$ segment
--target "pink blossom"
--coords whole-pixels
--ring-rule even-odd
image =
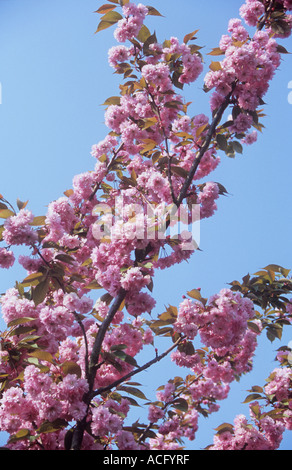
[[[99,407],[93,409],[92,414],[92,419],[91,428],[93,433],[97,436],[101,437],[110,433],[116,433],[121,430],[122,425],[122,421],[120,417],[116,414],[112,414],[107,408],[102,406],[97,406]]]
[[[32,246],[37,240],[37,235],[34,231],[30,224],[31,224],[34,218],[32,213],[26,209],[21,209],[17,215],[9,217],[4,224],[4,230],[2,234],[3,240],[9,245],[23,245],[21,244]]]
[[[271,374],[269,378],[268,384],[265,386],[265,390],[266,394],[271,395],[275,395],[276,400],[279,401],[287,400],[291,393],[292,385],[292,373],[290,369],[284,368],[276,368]]]
[[[198,201],[201,205],[200,212],[202,220],[203,218],[207,218],[213,215],[217,208],[217,204],[215,202],[217,198],[218,200],[219,194],[219,189],[217,184],[215,183],[209,182],[204,185],[203,190],[199,193],[198,197]]]
[[[161,92],[164,92],[172,89],[172,83],[170,77],[170,72],[169,67],[165,64],[159,63],[161,64],[153,65],[149,64],[144,66],[142,69],[142,75],[148,83],[154,84],[158,87]]]
[[[139,450],[139,446],[136,442],[132,433],[128,431],[123,430],[119,430],[116,436],[116,442],[119,450]]]
[[[1,308],[4,321],[8,324],[12,321],[24,317],[30,317],[34,318],[36,315],[36,311],[35,307],[34,302],[25,298],[19,298],[19,294],[16,288],[9,288],[6,292],[1,298]]]
[[[12,267],[15,261],[14,253],[11,251],[4,248],[0,248],[0,267],[8,269],[8,268]]]
[[[262,2],[261,2],[257,0],[246,0],[246,3],[240,8],[240,12],[241,16],[245,19],[246,23],[250,26],[256,26],[257,23],[259,18],[265,13],[265,8]]]
[[[247,144],[245,145],[250,145],[256,142],[258,137],[258,135],[257,131],[253,131],[249,133],[245,136],[246,137],[242,139],[242,143]]]
[[[228,289],[222,289],[218,295],[212,296],[209,300],[209,312],[211,323],[208,327],[203,327],[200,331],[200,335],[203,343],[214,348],[227,347],[238,343],[246,331],[248,321],[254,314],[253,304],[249,299],[241,297],[238,293],[234,293]]]
[[[235,118],[233,125],[229,128],[231,132],[240,133],[246,132],[251,126],[253,122],[253,119],[251,115],[242,113]]]
[[[164,417],[164,411],[160,408],[154,405],[151,405],[149,408],[148,415],[148,419],[151,423],[155,423],[156,422],[160,419]]]
[[[108,53],[109,59],[109,64],[114,68],[120,63],[126,62],[129,58],[131,54],[130,49],[122,45],[118,46],[115,46],[110,49]]]
[[[150,276],[144,276],[142,273],[140,268],[137,268],[133,267],[135,268],[130,268],[123,277],[121,281],[121,285],[124,289],[128,291],[131,290],[138,291],[142,289],[144,287],[149,284],[150,280]]]
[[[137,5],[130,3],[123,6],[124,19],[119,20],[117,27],[114,33],[114,36],[117,41],[122,43],[132,39],[138,34],[142,26],[144,19],[149,10],[141,4]]]
[[[38,272],[39,269],[43,262],[42,260],[37,258],[33,258],[29,256],[21,255],[19,255],[18,262],[19,260],[19,264],[21,264],[25,270],[26,270],[30,273],[34,272]]]

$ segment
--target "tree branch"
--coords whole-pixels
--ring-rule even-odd
[[[100,327],[95,340],[91,354],[89,365],[88,381],[89,383],[89,395],[91,395],[94,385],[94,381],[97,368],[102,345],[105,335],[116,313],[119,309],[122,303],[126,296],[127,291],[121,288],[113,302],[107,315]]]
[[[149,368],[156,363],[159,362],[178,346],[185,338],[186,337],[180,337],[174,344],[163,353],[162,354],[157,356],[153,359],[142,366],[137,368],[111,384],[108,385],[97,390],[96,391],[93,396],[95,396],[99,395],[116,387],[130,378],[145,370]]]
[[[111,306],[109,311],[106,317],[100,327],[95,340],[91,354],[90,361],[89,361],[87,378],[89,386],[89,390],[84,397],[83,400],[87,405],[87,411],[83,419],[78,421],[72,437],[71,450],[80,450],[82,443],[87,420],[87,414],[89,409],[89,405],[92,398],[92,393],[93,391],[96,372],[99,366],[98,363],[102,345],[105,335],[112,321],[114,316],[120,307],[127,293],[124,289],[120,289],[114,301]]]
[[[206,151],[208,150],[214,134],[218,125],[220,122],[225,111],[229,105],[233,93],[237,82],[234,82],[231,92],[227,95],[215,114],[212,122],[208,132],[206,136],[205,141],[198,154],[198,155],[194,161],[188,176],[185,181],[182,188],[177,200],[177,205],[180,205],[187,194],[187,192],[192,182],[197,169]]]

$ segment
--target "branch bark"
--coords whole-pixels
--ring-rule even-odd
[[[103,341],[107,331],[115,315],[119,309],[126,296],[127,292],[121,288],[113,302],[107,315],[100,327],[93,346],[89,363],[89,372],[88,376],[89,390],[89,397],[91,394],[94,386],[94,382],[100,354]]]
[[[89,386],[89,390],[83,399],[87,406],[87,412],[82,420],[78,421],[72,437],[71,450],[80,450],[82,445],[83,437],[87,421],[87,416],[91,399],[92,399],[92,393],[94,388],[94,384],[97,368],[98,370],[98,363],[103,341],[107,331],[116,313],[120,307],[122,303],[125,298],[127,292],[121,288],[113,302],[107,315],[100,327],[94,343],[89,362],[87,378]]]

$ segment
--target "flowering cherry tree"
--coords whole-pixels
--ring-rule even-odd
[[[210,70],[204,78],[204,92],[210,94],[210,113],[190,117],[183,95],[184,86],[198,80],[204,70],[201,47],[196,44],[196,31],[186,34],[182,44],[175,36],[161,43],[145,24],[148,15],[161,16],[155,8],[122,0],[110,0],[96,11],[101,16],[97,32],[113,26],[117,44],[109,50],[109,65],[122,77],[118,95],[105,99],[105,122],[109,130],[103,141],[92,146],[95,168],[74,177],[71,189],[49,204],[46,216],[35,217],[24,202],[17,200],[17,209],[1,195],[0,216],[4,221],[1,230],[0,266],[5,270],[15,263],[14,247],[25,246],[31,255],[20,255],[18,261],[28,275],[1,296],[1,310],[8,329],[1,333],[0,394],[0,429],[10,434],[6,448],[16,450],[179,450],[197,437],[199,415],[207,416],[219,409],[219,401],[227,399],[231,383],[250,371],[259,336],[264,333],[272,342],[292,320],[292,283],[288,269],[271,264],[252,276],[248,275],[207,299],[199,288],[186,292],[180,305],[168,307],[158,315],[154,313],[156,303],[152,293],[156,270],[167,269],[190,258],[199,246],[189,230],[174,234],[173,214],[180,210],[189,226],[193,223],[199,207],[201,221],[212,216],[217,209],[216,200],[227,191],[221,184],[209,180],[209,176],[218,166],[223,154],[232,157],[257,140],[257,133],[262,131],[263,99],[286,51],[276,40],[290,36],[292,25],[292,0],[247,0],[240,10],[240,18],[232,19],[218,46],[209,52]],[[292,429],[292,377],[290,348],[282,347],[277,354],[278,365],[264,384],[253,385],[246,400],[250,407],[250,417],[236,416],[233,424],[222,423],[208,448],[218,450],[273,450],[279,448],[284,431]],[[155,401],[148,401],[136,380],[141,372],[168,358],[182,370],[182,376],[172,377],[158,388]],[[130,410],[140,399],[148,410],[143,421],[129,422]],[[156,346],[159,337],[169,338],[169,347],[160,353]],[[150,361],[138,365],[137,355],[147,348]]]

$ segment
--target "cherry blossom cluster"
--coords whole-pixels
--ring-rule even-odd
[[[266,405],[260,405],[259,401],[253,401],[250,405],[250,416],[253,422],[252,425],[244,415],[237,416],[234,421],[234,425],[226,427],[222,426],[218,433],[214,437],[213,445],[211,446],[211,450],[275,450],[279,448],[285,430],[291,430],[292,414],[291,408],[292,388],[292,373],[290,367],[277,367],[272,372],[267,380],[267,384],[263,387],[253,387],[259,392],[263,392],[263,396],[258,394],[259,397],[265,399]]]
[[[254,317],[253,303],[249,300],[224,288],[218,295],[210,298],[208,304],[204,306],[202,302],[185,299],[180,305],[176,322],[173,328],[186,336],[186,344],[171,354],[172,361],[180,367],[188,368],[193,375],[189,375],[186,390],[178,395],[173,380],[169,382],[157,392],[157,404],[152,405],[149,411],[149,421],[153,423],[160,423],[156,439],[150,440],[151,449],[167,449],[170,443],[187,435],[189,440],[194,440],[198,429],[197,421],[190,434],[188,421],[183,421],[184,425],[180,424],[180,417],[175,415],[170,427],[166,412],[168,406],[174,404],[180,397],[187,405],[190,415],[198,420],[198,410],[206,416],[220,409],[218,402],[224,400],[228,397],[231,383],[237,378],[251,370],[253,357],[257,346],[257,338],[261,328],[259,323],[258,333],[248,328],[248,320]],[[203,354],[202,349],[190,348],[190,340],[196,346],[196,337],[199,332],[201,336],[201,343],[208,352]],[[205,325],[210,325],[207,329]]]
[[[256,26],[267,14],[266,25],[268,31],[273,33],[277,37],[287,37],[291,35],[292,21],[292,16],[286,13],[292,9],[292,5],[291,0],[277,0],[271,4],[269,2],[265,2],[261,0],[246,0],[246,2],[240,9],[240,13],[241,15],[249,26]]]
[[[211,450],[235,450],[240,451],[245,450],[249,451],[253,450],[274,450],[278,449],[281,442],[285,426],[269,417],[264,418],[252,425],[244,415],[240,415],[235,418],[234,422],[233,433],[228,430],[216,435],[214,439],[214,443],[211,447]]]
[[[230,131],[240,134],[249,130],[253,124],[253,119],[252,114],[258,107],[269,88],[269,84],[274,75],[275,71],[280,66],[280,55],[277,51],[277,44],[275,39],[271,38],[268,32],[264,31],[257,31],[251,40],[249,34],[243,25],[240,19],[230,19],[228,30],[230,35],[225,35],[221,38],[220,45],[220,49],[224,52],[225,57],[220,63],[220,69],[215,71],[210,71],[205,78],[205,84],[208,89],[216,88],[211,101],[212,109],[216,109],[222,102],[227,93],[231,92],[232,87],[236,86],[233,95],[241,111],[235,118]]]
[[[217,350],[238,344],[247,328],[247,323],[254,315],[254,307],[252,301],[241,297],[239,293],[235,293],[228,289],[223,289],[219,294],[210,298],[208,305],[204,306],[198,302],[193,302],[187,299],[183,301],[180,306],[177,321],[174,328],[192,340],[199,330],[202,342],[216,350]]]

